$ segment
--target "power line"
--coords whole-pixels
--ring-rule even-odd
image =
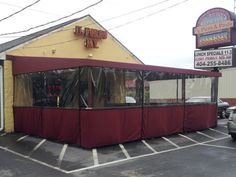
[[[153,4],[147,6],[142,8],[131,11],[120,15],[109,18],[101,21],[101,22],[105,22],[116,19],[122,17],[135,13],[139,12],[143,10],[151,8],[164,3],[172,0],[163,0],[163,1]]]
[[[19,13],[32,6],[38,3],[39,2],[41,1],[39,0],[38,0],[33,3],[29,5],[28,5],[25,7],[21,9],[20,10],[13,13],[1,19],[0,18],[0,22],[1,22]]]
[[[59,21],[70,17],[76,14],[86,10],[96,5],[97,5],[103,1],[104,0],[101,0],[84,8],[78,11],[74,12],[73,13],[68,15],[52,21],[39,25],[33,27],[27,28],[29,29],[14,32],[4,33],[0,34],[0,36],[2,36],[16,34],[27,32],[34,29],[48,25]]]
[[[119,18],[135,13],[140,12],[140,11],[155,7],[156,6],[164,3],[169,1],[173,1],[171,0],[163,0],[163,1],[149,5],[142,8],[136,9],[132,11],[127,12],[120,15],[114,16],[110,18],[106,19],[105,19],[99,22],[101,23],[113,20]],[[83,27],[87,27],[94,24],[94,22],[90,23],[89,23],[83,26]],[[67,29],[66,30],[62,30],[62,31],[73,30],[71,29]],[[2,36],[4,35],[0,34],[0,36]],[[5,35],[4,36],[9,35],[7,34]],[[14,37],[15,36],[11,37],[14,38]]]
[[[141,17],[131,21],[129,21],[125,23],[114,27],[109,29],[109,31],[125,26],[136,22],[144,19],[157,14],[172,8],[187,2],[188,1],[190,0],[185,0],[180,2],[179,2],[166,8],[160,10],[149,14],[145,16]]]
[[[111,17],[112,18],[105,19],[100,21],[99,23],[101,23],[109,21],[122,17],[135,13],[140,12],[140,11],[148,9],[164,3],[169,1],[173,1],[171,0],[163,0],[163,1],[153,4],[147,6],[142,8],[138,9],[128,12],[125,13],[120,15]],[[184,3],[190,0],[184,0],[184,1],[177,3],[168,7],[155,12],[144,17],[140,17],[142,18],[146,18],[150,16],[152,16],[156,14],[164,11],[179,5]],[[89,23],[85,25],[82,26],[85,27],[95,24],[94,23],[94,22],[90,23]],[[111,29],[109,30],[113,30],[113,28]],[[138,19],[137,21],[139,21]],[[115,28],[117,27],[113,27]],[[67,30],[69,30],[68,28]]]
[[[27,9],[29,10],[41,13],[50,15],[59,16],[59,14],[56,14],[49,12],[36,9],[32,9],[31,8]],[[24,7],[17,5],[4,2],[0,1],[0,5],[1,4],[13,7],[22,8]]]
[[[142,8],[136,9],[132,11],[127,12],[120,15],[114,16],[110,18],[106,19],[103,20],[98,23],[101,23],[113,20],[119,18],[135,13],[140,12],[140,11],[155,7],[156,6],[162,4],[166,2],[170,1],[172,0],[163,0],[163,1],[149,5]],[[23,37],[21,36],[9,36],[5,35],[1,37],[0,38],[10,38]],[[21,6],[19,6],[7,3],[0,2],[1,5],[1,3],[4,4],[12,6],[19,7]],[[87,27],[94,24],[94,22],[90,23],[89,23],[83,26],[83,27]],[[62,31],[73,30],[71,29],[67,29],[66,30],[62,30]],[[40,11],[38,12],[42,12],[44,11]],[[60,30],[59,32],[61,32]]]
[[[177,6],[187,2],[187,1],[191,1],[189,0],[185,0],[183,1],[182,1],[178,3],[172,5],[168,7],[155,12],[151,13],[147,15],[136,19],[125,23],[109,29],[106,31],[109,31],[125,26],[136,22],[144,19],[154,15],[162,12]],[[38,48],[51,46],[58,45],[70,42],[77,40],[79,39],[71,39],[73,40],[69,40],[55,43],[44,45],[39,46],[25,47],[28,48]],[[88,26],[92,24],[93,24],[95,23],[91,23],[86,25],[85,25],[82,27]],[[71,30],[73,29],[68,29]]]
[[[136,9],[132,11],[127,12],[120,15],[114,16],[110,18],[106,19],[100,21],[99,23],[101,23],[113,20],[119,18],[135,13],[140,12],[140,11],[148,9],[156,6],[169,1],[173,1],[171,0],[163,0],[163,1],[153,4],[146,6],[142,8]],[[89,23],[85,25],[83,25],[83,27],[87,27],[91,25],[93,25],[96,23],[94,22],[90,23]],[[72,30],[74,29],[65,29],[67,30],[62,30],[58,32]]]

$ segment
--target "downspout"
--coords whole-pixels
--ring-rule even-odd
[[[1,65],[0,66],[0,111],[1,109],[0,116],[0,131],[2,131],[4,127],[4,123],[3,118],[4,120],[3,113],[3,69]]]

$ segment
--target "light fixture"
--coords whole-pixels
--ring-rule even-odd
[[[52,49],[51,51],[53,55],[54,54],[56,53],[56,49]]]

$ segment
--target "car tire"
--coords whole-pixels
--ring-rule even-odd
[[[232,140],[235,141],[236,141],[236,134],[231,134]]]

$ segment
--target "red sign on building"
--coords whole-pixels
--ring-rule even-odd
[[[84,29],[80,26],[76,26],[74,29],[74,34],[80,36],[84,38],[84,43],[85,47],[90,48],[99,48],[98,45],[98,40],[105,39],[107,39],[107,31],[97,30],[99,29],[85,28]]]

